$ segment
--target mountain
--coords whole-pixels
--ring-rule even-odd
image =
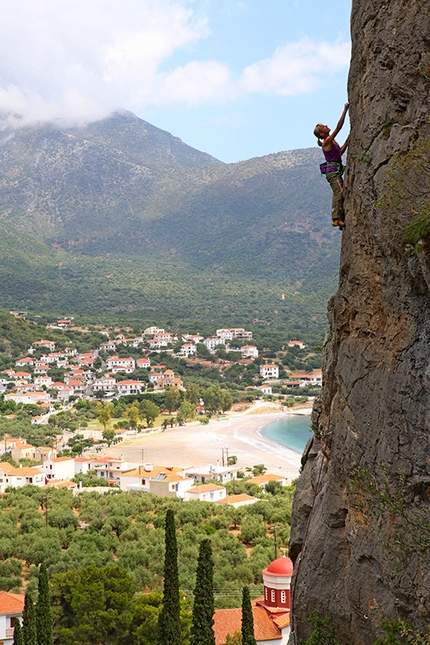
[[[227,309],[233,314],[238,298],[248,300],[239,307],[242,317],[248,308],[248,317],[285,317],[292,298],[311,302],[308,317],[321,316],[321,305],[334,289],[339,251],[339,233],[329,226],[329,188],[317,172],[321,153],[316,149],[284,152],[227,165],[125,111],[85,127],[63,129],[50,123],[11,129],[4,123],[0,131],[0,219],[9,252],[0,246],[0,267],[7,278],[0,300],[0,305],[9,306],[20,297],[19,305],[28,308],[66,306],[76,311],[88,305],[82,294],[85,286],[95,310],[114,308],[138,310],[149,303],[154,310],[177,311],[178,304],[192,315],[208,315],[200,300],[204,299],[213,315],[217,310],[217,301],[227,299]],[[125,281],[130,262],[133,268],[132,285],[115,282],[119,274]],[[10,264],[10,251],[15,248],[19,266]],[[150,274],[159,288],[155,294],[147,279]],[[22,259],[20,234],[28,251]],[[31,263],[37,263],[37,272],[31,271]],[[268,294],[277,293],[278,304]],[[258,293],[257,303],[249,294]],[[212,284],[209,298],[206,287]],[[28,283],[34,287],[29,295]]]

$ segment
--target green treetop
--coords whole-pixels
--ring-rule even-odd
[[[23,637],[24,645],[37,645],[36,622],[35,615],[35,611],[33,601],[28,591],[25,595],[25,599],[23,617]]]
[[[254,629],[252,609],[249,588],[248,586],[243,587],[242,602],[242,645],[257,645],[256,640],[254,634]]]
[[[196,584],[194,595],[193,621],[191,632],[191,645],[215,645],[215,637],[212,626],[214,622],[213,617],[214,609],[213,586],[213,573],[214,565],[212,553],[212,545],[210,539],[203,539],[200,544],[198,563],[197,567]]]
[[[52,616],[46,566],[42,564],[39,569],[38,590],[38,597],[35,610],[36,622],[37,644],[40,645],[52,645],[53,640],[52,635]]]
[[[165,550],[164,573],[163,607],[160,613],[158,623],[158,645],[181,645],[180,607],[179,596],[179,578],[178,573],[177,550],[176,532],[174,514],[170,508],[166,513],[165,528]]]
[[[16,619],[15,622],[13,637],[13,645],[24,645],[23,634],[23,633],[19,619]]]

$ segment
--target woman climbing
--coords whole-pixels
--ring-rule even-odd
[[[346,103],[344,109],[337,125],[332,134],[327,125],[318,124],[313,131],[318,140],[318,145],[322,147],[323,153],[326,161],[320,165],[321,173],[325,175],[333,191],[332,204],[332,222],[333,226],[338,226],[341,231],[345,226],[343,203],[343,182],[342,177],[344,169],[342,162],[342,155],[348,146],[349,140],[349,135],[341,147],[335,140],[335,138],[344,125],[345,118],[349,108],[349,103]]]

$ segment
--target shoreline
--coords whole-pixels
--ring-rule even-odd
[[[223,457],[236,455],[237,459],[237,466],[241,470],[264,462],[268,473],[285,476],[290,482],[298,477],[301,464],[301,454],[261,435],[263,428],[278,419],[287,418],[296,414],[310,415],[311,410],[310,406],[295,410],[283,411],[273,405],[260,403],[243,412],[234,412],[217,419],[213,419],[205,426],[196,421],[180,426],[136,436],[112,447],[107,452],[113,456],[122,455],[125,460],[140,463],[150,463],[166,466],[177,466],[185,468],[196,466],[214,465],[222,465]]]

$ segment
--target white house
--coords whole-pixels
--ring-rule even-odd
[[[121,458],[109,457],[101,458],[92,462],[92,467],[97,471],[97,478],[103,478],[111,484],[120,485],[120,482],[122,474],[135,468],[136,467],[136,463],[124,461],[121,455]]]
[[[179,352],[178,353],[179,356],[187,357],[189,356],[193,356],[197,353],[197,348],[195,344],[191,343],[184,343],[181,347]]]
[[[120,477],[120,486],[121,490],[140,490],[163,496],[173,496],[185,498],[185,491],[191,488],[193,480],[187,477],[182,468],[173,466],[161,466],[149,464],[144,464],[127,472],[123,472]]]
[[[267,385],[256,386],[255,389],[259,390],[262,394],[266,395],[270,395],[273,393],[272,388],[272,387],[273,386],[265,384]]]
[[[241,347],[241,353],[243,358],[257,358],[259,354],[258,352],[258,348],[256,346],[250,345],[245,345]]]
[[[22,618],[24,607],[25,596],[20,594],[15,594],[3,591],[0,591],[0,642],[6,645],[12,645],[15,624],[18,618],[22,624]]]
[[[119,381],[117,384],[118,395],[122,396],[127,395],[138,394],[144,389],[144,385],[141,381],[133,380],[128,379],[128,380]]]
[[[74,469],[75,475],[79,473],[86,474],[91,470],[91,460],[84,457],[75,457],[74,462]]]
[[[230,340],[233,339],[252,340],[252,331],[245,331],[244,328],[229,328],[227,329],[222,329],[216,330],[216,335]]]
[[[306,345],[302,342],[297,340],[293,340],[288,342],[288,347],[297,347],[300,349],[305,349],[306,347]]]
[[[276,364],[266,364],[260,366],[260,375],[264,378],[272,378],[276,379],[279,378],[279,366]]]
[[[135,370],[135,361],[132,357],[121,358],[118,356],[113,356],[107,359],[107,369],[113,373],[123,372],[130,373]]]
[[[50,340],[41,340],[33,343],[33,347],[37,348],[46,347],[52,352],[55,350],[55,342]]]
[[[222,466],[204,465],[206,466],[192,467],[185,469],[186,475],[192,478],[194,482],[199,482],[203,484],[208,480],[216,480],[222,483],[236,479],[239,468],[235,466]]]
[[[33,467],[22,467],[16,468],[7,462],[0,462],[0,492],[5,492],[8,487],[16,488],[30,484],[41,487],[45,482],[44,474],[41,468]]]
[[[105,375],[98,379],[95,379],[92,385],[92,389],[94,392],[97,391],[111,392],[115,390],[117,385],[116,379],[111,376]]]
[[[193,500],[198,501],[202,501],[217,502],[222,499],[226,498],[226,488],[215,484],[210,483],[208,484],[203,484],[193,487],[186,491],[184,497],[185,501],[189,501]]]
[[[40,402],[50,403],[50,396],[47,392],[43,391],[33,391],[35,392],[19,393],[10,393],[4,395],[4,400],[6,401],[10,400],[16,403],[31,404],[36,404]]]
[[[46,479],[63,480],[72,479],[75,475],[74,459],[69,457],[53,457],[43,462],[43,469]]]
[[[137,359],[136,364],[138,369],[139,368],[150,369],[151,365],[150,361],[148,358],[144,357]]]
[[[199,334],[186,334],[182,335],[182,340],[186,343],[191,343],[195,345],[202,342],[203,340],[203,336]]]
[[[209,351],[214,352],[217,346],[224,345],[225,345],[225,341],[223,338],[217,337],[209,337],[211,338],[206,338],[203,342],[203,343],[207,348]]]

